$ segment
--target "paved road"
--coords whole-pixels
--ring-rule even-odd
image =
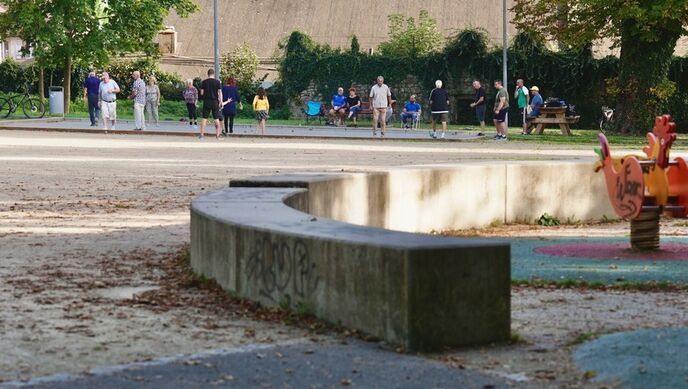
[[[284,126],[278,125],[269,125],[266,132],[268,137],[290,137],[301,138],[305,137],[345,139],[368,139],[372,138],[371,129],[364,127],[354,128],[332,127],[313,125]],[[101,133],[105,131],[101,128],[91,127],[89,120],[70,119],[64,120],[56,118],[54,119],[0,121],[0,129],[26,129],[33,130],[37,129],[76,132],[88,132]],[[170,121],[164,121],[158,126],[153,126],[139,133],[147,134],[170,135],[184,135],[193,136],[198,135],[199,131],[192,129],[188,124]],[[428,125],[424,130],[405,130],[397,128],[389,128],[384,138],[400,140],[433,140],[429,135]],[[451,131],[446,133],[445,140],[454,141],[483,139],[474,131]],[[255,136],[255,125],[235,125],[235,136]],[[132,121],[123,120],[118,122],[115,133],[134,133]],[[206,129],[206,135],[214,135],[214,125],[209,125]]]
[[[5,388],[20,387],[53,389],[124,388],[189,388],[225,387],[240,388],[330,388],[334,387],[387,388],[511,388],[506,379],[491,377],[478,372],[449,367],[438,361],[400,354],[380,349],[376,344],[353,341],[349,344],[337,344],[319,345],[306,340],[289,345],[268,346],[257,345],[211,353],[162,359],[145,363],[126,365],[95,370],[88,375],[76,376],[65,375],[40,378],[24,383],[14,382],[0,386]]]

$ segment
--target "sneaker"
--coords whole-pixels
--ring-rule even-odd
[[[198,135],[198,139],[203,140],[204,139],[204,135]]]
[[[497,134],[492,138],[495,140],[500,140],[501,138],[501,134]]]
[[[442,133],[440,137],[440,139],[445,139],[445,133]]]
[[[216,135],[216,139],[219,140],[224,140],[224,137],[220,135]]]
[[[429,132],[429,136],[434,139],[438,138],[437,137],[435,133],[433,132]]]

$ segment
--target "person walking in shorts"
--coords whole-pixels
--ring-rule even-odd
[[[208,77],[202,82],[200,94],[203,100],[202,120],[201,125],[199,138],[203,140],[205,129],[211,112],[215,121],[216,133],[216,139],[221,140],[221,120],[220,107],[222,103],[222,86],[219,80],[214,77],[215,73],[213,69],[209,69],[207,73]]]
[[[388,108],[391,104],[391,92],[388,86],[384,84],[384,76],[377,76],[377,83],[372,87],[369,95],[373,114],[373,126],[372,124],[373,137],[375,137],[377,124],[381,121],[381,137],[384,137],[386,126],[386,113]]]
[[[436,126],[437,122],[441,122],[442,126],[442,133],[439,139],[444,139],[447,127],[449,108],[449,96],[447,90],[442,88],[443,84],[441,80],[437,80],[435,83],[436,88],[431,91],[429,98],[431,106],[432,128],[430,135],[432,138],[437,139]]]
[[[506,121],[509,108],[509,97],[507,92],[503,85],[501,80],[496,80],[493,85],[497,91],[494,108],[494,123],[496,128],[497,134],[494,139],[497,140],[508,140],[507,135],[507,126]]]
[[[116,94],[121,92],[117,83],[109,77],[109,73],[103,71],[102,76],[102,80],[99,86],[98,99],[98,105],[100,106],[103,122],[103,130],[108,131],[108,120],[111,125],[110,130],[114,130],[116,123],[116,112],[117,108],[116,99]]]

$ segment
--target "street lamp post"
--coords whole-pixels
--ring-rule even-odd
[[[219,58],[220,54],[219,43],[219,11],[218,0],[214,0],[214,62],[215,78],[219,80],[220,78],[220,69]]]
[[[503,22],[503,32],[502,36],[503,44],[503,87],[508,91],[509,86],[507,77],[508,75],[507,67],[508,59],[508,55],[507,51],[508,47],[508,34],[507,29],[508,25],[507,20],[507,4],[506,0],[502,0]],[[508,129],[508,111],[505,120],[505,122]]]

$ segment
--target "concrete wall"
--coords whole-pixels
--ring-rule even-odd
[[[354,224],[411,232],[424,232],[485,227],[494,223],[534,223],[545,211],[564,222],[591,221],[617,217],[608,200],[604,176],[593,172],[592,163],[549,162],[477,163],[446,167],[415,169],[397,169],[382,173],[366,174],[348,174],[328,178],[308,180],[309,196],[307,207],[298,208],[312,214]]]
[[[468,27],[480,27],[486,29],[494,42],[501,41],[502,0],[432,0],[421,2],[406,0],[384,1],[355,0],[343,1],[321,0],[220,0],[221,53],[228,52],[243,42],[248,42],[257,52],[260,57],[272,57],[280,40],[295,30],[301,30],[312,36],[316,42],[342,48],[350,47],[350,36],[356,33],[363,51],[376,47],[388,38],[388,15],[397,13],[418,18],[419,9],[425,9],[437,20],[439,29],[446,37]],[[178,34],[178,55],[186,57],[211,57],[213,37],[213,0],[196,0],[201,10],[187,19],[182,19],[173,13],[165,21],[166,25],[175,27]],[[202,67],[188,67],[165,64],[164,69],[186,75],[202,73]],[[514,0],[507,0],[510,8]],[[515,30],[510,26],[512,37]]]
[[[310,193],[302,189],[260,187],[256,188],[231,188],[203,195],[193,201],[191,212],[191,264],[195,272],[217,280],[222,287],[268,306],[285,305],[310,309],[316,316],[378,337],[411,350],[440,350],[444,348],[507,341],[510,335],[510,249],[508,243],[495,240],[463,239],[389,231],[377,228],[355,226],[323,218],[314,218],[283,203],[306,205]]]

